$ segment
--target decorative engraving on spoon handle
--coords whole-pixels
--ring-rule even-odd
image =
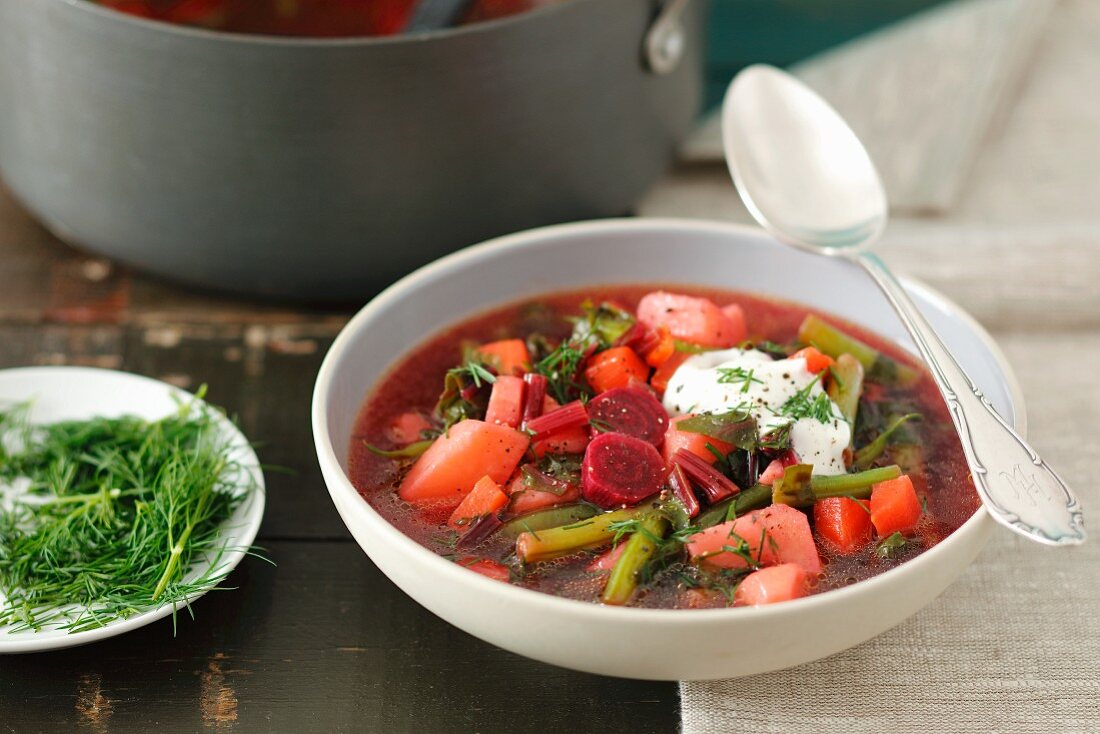
[[[958,432],[979,493],[993,518],[1010,529],[1044,543],[1055,545],[1079,544],[1085,540],[1082,509],[1075,494],[1035,451],[998,413],[962,368],[883,262],[873,254],[863,253],[857,259],[881,288],[901,317],[945,399]]]

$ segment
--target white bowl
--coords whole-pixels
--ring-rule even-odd
[[[29,417],[32,423],[50,423],[55,421],[133,415],[150,420],[160,419],[178,410],[180,404],[198,400],[194,396],[172,385],[139,375],[95,368],[51,366],[0,370],[0,405],[32,401]],[[230,447],[230,458],[242,468],[239,488],[248,495],[221,527],[221,539],[226,549],[216,560],[210,555],[197,559],[184,578],[193,580],[211,571],[216,574],[228,573],[241,561],[257,535],[265,507],[264,482],[258,459],[247,439],[231,421],[219,415],[216,421],[222,437]],[[37,632],[29,630],[16,632],[0,625],[0,654],[31,652],[72,647],[102,640],[149,624],[182,609],[182,605],[167,604],[107,624],[100,628],[71,633],[51,625]],[[203,593],[197,593],[189,601],[192,605]]]
[[[725,224],[667,220],[621,220],[557,226],[501,238],[448,256],[402,279],[370,302],[339,335],[322,365],[315,388],[312,419],[320,465],[334,503],[354,537],[379,568],[404,591],[441,618],[484,640],[533,659],[588,672],[643,679],[711,679],[755,674],[808,662],[856,645],[900,623],[935,598],[971,562],[986,542],[994,523],[981,509],[945,540],[913,560],[853,586],[773,606],[706,610],[657,610],[609,607],[560,598],[494,581],[445,560],[402,534],[359,496],[346,474],[350,437],[361,403],[392,362],[441,328],[492,307],[543,292],[614,283],[679,283],[751,291],[799,301],[847,318],[912,348],[905,331],[878,290],[858,267],[788,249],[754,229]],[[1023,431],[1023,405],[1014,376],[992,339],[958,307],[927,288],[910,283],[906,286],[945,341],[999,411]]]

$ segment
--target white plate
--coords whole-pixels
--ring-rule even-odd
[[[0,404],[33,400],[30,416],[32,423],[45,423],[71,419],[85,419],[97,416],[114,417],[129,414],[152,420],[164,417],[178,410],[178,400],[193,401],[195,397],[178,388],[150,378],[116,371],[78,367],[34,367],[0,371]],[[231,458],[246,469],[254,488],[222,528],[222,537],[228,549],[219,560],[216,572],[229,572],[238,564],[257,535],[265,505],[264,485],[258,459],[244,435],[227,419],[219,418],[218,423],[232,450]],[[31,652],[77,646],[115,636],[146,625],[170,615],[173,605],[164,605],[96,629],[72,633],[59,629],[13,632],[0,625],[0,654]],[[212,567],[208,558],[190,570],[185,578],[194,579]],[[202,595],[191,597],[191,604]],[[5,603],[0,594],[0,608]]]

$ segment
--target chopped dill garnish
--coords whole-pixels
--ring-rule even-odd
[[[528,532],[534,537],[536,541],[541,541],[541,539],[538,535],[536,531],[532,528],[527,520],[523,520],[521,524],[525,529]]]
[[[560,344],[545,357],[534,365],[534,371],[546,377],[548,381],[548,390],[557,401],[563,405],[584,395],[584,388],[578,380],[579,368],[588,356],[587,348],[580,348],[568,341]]]
[[[640,533],[656,546],[660,546],[664,540],[645,527],[644,523],[635,517],[631,519],[618,521],[610,523],[607,527],[608,531],[614,532],[614,537],[612,542],[613,546],[617,546],[619,542],[624,536],[636,533]]]
[[[645,527],[644,523],[639,519],[634,518],[611,523],[607,526],[608,531],[614,532],[613,545],[617,545],[624,536],[636,533],[643,535],[659,549],[671,548],[678,550],[691,535],[700,532],[701,528],[694,526],[683,527],[663,537],[658,536]]]
[[[579,485],[581,480],[581,456],[569,454],[547,454],[538,461],[538,468],[547,475],[555,479],[566,483]]]
[[[484,382],[490,384],[495,382],[496,376],[487,370],[485,366],[475,361],[470,361],[460,368],[466,370],[470,376],[475,386],[480,388]]]
[[[132,416],[75,420],[32,426],[19,408],[0,413],[0,442],[9,449],[0,456],[0,481],[8,486],[9,501],[0,508],[0,591],[7,597],[0,609],[0,623],[14,632],[52,627],[78,633],[164,605],[187,606],[190,599],[220,583],[227,572],[220,558],[228,551],[220,529],[254,487],[251,471],[232,458],[233,449],[222,437],[214,410],[187,403],[172,415],[154,422]],[[195,565],[210,565],[196,577],[190,575]],[[20,482],[30,482],[25,491],[16,494]]]
[[[701,531],[700,527],[692,525],[692,526],[683,527],[675,531],[665,538],[665,543],[685,543],[693,535]]]
[[[562,405],[577,399],[585,401],[590,397],[590,391],[581,379],[580,368],[587,358],[597,350],[607,348],[613,345],[634,326],[635,321],[633,315],[609,303],[595,304],[589,300],[581,304],[582,316],[569,318],[573,325],[572,334],[534,363],[533,371],[546,377],[548,393]]]
[[[706,450],[715,457],[716,463],[721,466],[728,466],[728,456],[708,441],[705,445]]]
[[[763,384],[763,381],[755,376],[755,369],[746,370],[741,367],[733,367],[731,368],[717,368],[717,372],[719,376],[717,382],[720,384],[741,384],[740,393],[747,393],[753,383]]]
[[[589,425],[597,431],[603,433],[614,432],[614,427],[608,422],[598,418],[593,418],[589,417]]]
[[[791,444],[791,432],[793,427],[793,423],[786,423],[773,429],[759,439],[758,448],[774,451],[784,451],[790,448]]]
[[[470,381],[475,387],[480,388],[484,384],[493,384],[497,377],[487,368],[485,364],[478,359],[474,358],[470,358],[460,365],[449,370],[446,375],[449,378],[453,378],[463,381]]]
[[[824,391],[812,396],[813,388],[820,383],[815,379],[785,401],[776,412],[777,415],[789,417],[795,420],[806,418],[814,419],[822,423],[827,423],[836,418],[832,401]]]

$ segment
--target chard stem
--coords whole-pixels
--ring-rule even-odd
[[[605,513],[564,526],[537,530],[537,532],[523,532],[518,535],[516,541],[516,555],[526,563],[530,563],[550,560],[582,550],[596,548],[610,543],[615,536],[615,531],[609,528],[612,524],[636,518],[641,513],[639,509],[634,508]]]
[[[630,601],[637,587],[637,579],[638,573],[657,550],[658,544],[653,538],[663,539],[669,528],[669,522],[663,515],[656,513],[644,516],[639,522],[644,532],[634,532],[626,542],[624,548],[611,573],[601,597],[603,603],[611,605],[623,605]]]

